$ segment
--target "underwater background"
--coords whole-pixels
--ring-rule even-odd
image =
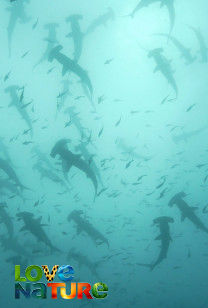
[[[0,307],[69,307],[134,307],[197,308],[208,307],[208,202],[207,198],[208,180],[207,112],[208,82],[208,3],[204,0],[132,0],[128,1],[114,0],[58,0],[0,0],[0,36],[1,40],[0,91],[0,222],[1,276]],[[104,282],[108,287],[108,296],[104,299],[81,299],[63,300],[59,294],[57,300],[52,300],[50,287],[46,299],[26,299],[22,293],[19,299],[15,299],[14,264],[21,264],[21,275],[24,276],[24,269],[31,264],[49,266],[69,264],[75,269],[74,281],[91,283]],[[42,283],[48,283],[43,274]],[[60,282],[56,276],[54,282]]]

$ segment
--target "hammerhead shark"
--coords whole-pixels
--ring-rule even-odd
[[[81,155],[77,155],[68,150],[67,145],[67,143],[71,141],[67,139],[61,139],[56,143],[51,152],[51,156],[54,158],[58,155],[59,155],[61,160],[62,160],[62,168],[65,175],[70,169],[73,166],[79,169],[84,172],[86,176],[90,178],[94,186],[95,192],[95,198],[97,195],[97,191],[98,185],[96,176],[94,172],[90,166],[86,161],[81,158]]]
[[[200,49],[199,51],[201,56],[201,62],[203,63],[207,63],[208,61],[208,48],[205,42],[205,40],[199,28],[198,29],[194,27],[190,26],[189,28],[194,32],[198,41]]]
[[[170,33],[171,33],[175,23],[175,15],[174,0],[140,0],[140,1],[136,7],[133,10],[130,15],[133,18],[138,11],[146,7],[147,7],[152,4],[159,2],[161,8],[165,6],[168,10],[170,21]]]
[[[81,143],[75,147],[76,151],[80,152],[84,158],[87,163],[87,161],[89,162],[90,160],[90,165],[94,172],[101,185],[103,184],[102,181],[100,173],[98,168],[92,157],[94,156],[89,152],[89,150],[87,148],[88,143],[86,142],[81,141]]]
[[[31,120],[26,110],[26,108],[23,108],[24,104],[23,99],[22,102],[18,96],[17,91],[21,88],[16,85],[14,85],[7,87],[5,90],[5,92],[10,94],[11,100],[9,107],[10,107],[14,106],[17,110],[18,112],[24,120],[28,126],[28,128],[30,129],[31,137],[33,133],[33,129],[32,125]]]
[[[33,171],[34,169],[38,171],[41,177],[41,179],[45,178],[49,179],[54,182],[60,184],[68,190],[69,190],[69,188],[65,181],[57,174],[56,174],[55,170],[51,169],[49,169],[42,164],[41,162],[37,162],[37,163],[33,165]]]
[[[68,107],[65,111],[65,113],[69,114],[72,124],[76,127],[77,131],[81,134],[79,135],[84,138],[85,136],[85,131],[84,133],[85,128],[82,125],[80,117],[78,116],[79,114],[79,112],[76,112],[76,110],[75,106],[72,106]]]
[[[173,223],[174,221],[174,219],[170,217],[164,216],[160,217],[159,217],[153,220],[153,224],[159,227],[160,231],[160,235],[155,238],[155,240],[160,240],[161,242],[161,249],[159,255],[157,259],[154,263],[150,264],[146,264],[136,263],[139,265],[149,267],[151,271],[165,259],[167,258],[167,255],[170,243],[172,240],[170,234],[169,227],[169,223]]]
[[[198,216],[196,215],[194,211],[198,208],[196,207],[191,207],[182,199],[186,197],[186,195],[184,192],[180,192],[173,196],[169,202],[169,206],[171,207],[174,205],[176,205],[180,211],[181,213],[181,220],[184,221],[185,219],[186,218],[190,220],[198,229],[200,229],[205,232],[208,233],[208,228],[206,227],[205,226]]]
[[[63,86],[62,87],[62,93],[65,95],[61,95],[61,97],[59,99],[57,107],[57,112],[60,112],[64,106],[66,100],[70,94],[69,88],[70,82],[66,79],[62,80],[61,82]]]
[[[43,55],[40,59],[35,65],[34,67],[38,66],[40,64],[44,61],[48,60],[48,57],[50,52],[58,43],[56,30],[59,25],[56,23],[49,23],[44,26],[44,28],[48,30],[48,36],[44,39],[47,43],[47,46],[45,51]]]
[[[80,20],[84,17],[81,15],[72,15],[67,18],[66,17],[66,22],[70,22],[71,24],[71,31],[67,36],[68,38],[72,38],[74,43],[74,61],[78,62],[80,58],[82,52],[83,42],[83,34],[80,27],[79,20]]]
[[[102,15],[101,15],[94,20],[88,27],[85,33],[85,35],[87,35],[95,31],[95,29],[102,25],[106,25],[108,21],[113,20],[115,19],[115,15],[113,9],[109,7],[106,13]]]
[[[21,23],[25,23],[29,21],[30,19],[31,18],[27,17],[24,9],[24,2],[28,2],[28,0],[22,0],[20,1],[16,1],[11,3],[11,5],[8,9],[9,13],[10,11],[10,16],[9,23],[7,28],[8,42],[9,52],[9,56],[11,56],[11,52],[12,38],[14,31],[16,25],[19,20]]]
[[[3,155],[6,160],[10,163],[12,164],[11,158],[7,148],[6,145],[5,145],[2,137],[0,137],[0,151]]]
[[[8,233],[9,237],[12,237],[14,232],[13,227],[12,219],[7,212],[5,208],[7,207],[7,204],[5,203],[0,203],[0,223],[6,224],[4,225],[6,226]]]
[[[115,145],[123,151],[122,154],[127,154],[127,155],[132,157],[133,159],[144,160],[149,160],[150,158],[151,157],[147,157],[140,154],[136,152],[136,147],[128,146],[125,142],[125,140],[121,138],[117,138],[115,143],[117,144]]]
[[[1,194],[5,194],[5,191],[12,193],[13,195],[17,195],[18,196],[24,200],[24,199],[17,186],[8,179],[2,178],[0,176],[0,192]]]
[[[78,210],[74,210],[68,217],[68,221],[74,220],[73,221],[76,223],[77,227],[77,234],[79,234],[82,232],[84,232],[88,234],[91,238],[97,245],[102,243],[106,243],[109,248],[109,243],[106,237],[99,231],[86,219],[81,216],[83,213],[83,211]]]
[[[2,170],[8,175],[9,179],[15,183],[17,187],[18,187],[22,190],[23,189],[31,190],[22,184],[17,176],[16,172],[14,170],[7,161],[1,158],[0,159],[0,169]]]
[[[65,75],[67,71],[68,72],[72,72],[78,76],[81,80],[82,84],[86,86],[92,98],[93,90],[92,84],[87,73],[76,61],[72,60],[62,53],[59,51],[63,48],[60,44],[59,46],[54,47],[51,51],[48,58],[49,62],[51,62],[55,59],[61,64],[63,65],[62,74],[63,75]]]
[[[167,34],[159,33],[155,35],[157,35],[165,37],[172,42],[179,51],[181,55],[181,57],[185,59],[185,63],[188,64],[189,64],[193,63],[196,59],[196,57],[193,57],[191,53],[189,48],[185,47],[179,40],[172,36]]]
[[[173,71],[170,64],[170,61],[167,59],[165,57],[162,53],[163,53],[163,49],[161,48],[159,48],[149,51],[148,57],[150,58],[153,57],[156,63],[156,67],[154,71],[154,73],[158,71],[160,71],[174,90],[177,98],[178,94],[178,89],[173,75]]]
[[[40,217],[36,219],[34,218],[34,214],[29,212],[19,212],[21,213],[17,213],[18,220],[23,220],[24,224],[20,231],[28,231],[32,234],[40,241],[46,244],[51,250],[60,252],[60,250],[53,245],[51,241],[48,237],[46,233],[43,228],[44,224],[41,224],[41,221],[42,217]]]
[[[186,141],[192,137],[197,135],[206,130],[207,128],[208,130],[208,126],[205,126],[199,129],[195,130],[185,133],[185,132],[179,135],[176,135],[172,137],[173,141],[176,143],[183,141]]]

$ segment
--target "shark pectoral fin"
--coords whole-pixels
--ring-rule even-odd
[[[159,72],[159,67],[157,66],[156,66],[153,72],[156,73],[158,70]]]
[[[157,240],[161,240],[162,236],[161,238],[161,235],[158,236],[154,239]]]
[[[198,207],[192,207],[190,208],[194,211],[198,210]]]
[[[81,228],[77,227],[77,231],[76,229],[77,233],[78,236],[81,232]]]
[[[73,35],[72,31],[70,34],[69,32],[66,36],[66,37],[71,38]]]
[[[20,230],[20,232],[24,231],[28,231],[27,230],[26,226],[23,226]]]
[[[183,213],[181,216],[181,221],[183,222],[185,219],[186,217]]]
[[[64,173],[66,172],[70,172],[69,171],[72,166],[72,163],[67,162],[69,161],[63,160],[62,161],[62,169]]]
[[[40,223],[41,223],[42,217],[38,217],[40,218],[37,218],[37,222]]]
[[[63,66],[62,71],[62,76],[64,76],[68,70],[69,69],[65,66]]]

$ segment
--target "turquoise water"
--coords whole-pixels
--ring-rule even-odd
[[[0,79],[1,89],[0,114],[0,188],[1,198],[0,217],[1,275],[0,302],[3,307],[54,307],[58,305],[77,307],[93,306],[114,307],[132,307],[199,308],[208,306],[207,283],[208,232],[207,201],[208,170],[207,165],[207,81],[208,54],[207,21],[207,3],[203,0],[196,1],[158,0],[125,1],[19,0],[1,0],[0,7],[1,67]],[[50,287],[46,299],[25,299],[22,293],[19,300],[14,298],[14,264],[20,264],[22,277],[26,267],[32,264],[53,266],[70,264],[74,269],[74,282],[105,282],[108,286],[108,296],[104,299],[63,300],[58,291],[58,300],[52,300]],[[41,282],[47,283],[46,277],[42,276]],[[61,282],[56,275],[54,282]]]

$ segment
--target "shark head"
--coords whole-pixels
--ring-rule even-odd
[[[46,29],[54,29],[60,26],[56,23],[47,23],[49,24],[45,24],[44,27]]]
[[[165,223],[174,223],[174,219],[170,217],[166,216],[163,216],[159,217],[153,220],[153,224],[158,224],[167,222]]]
[[[177,203],[178,200],[183,198],[186,197],[186,192],[185,194],[182,190],[182,192],[180,192],[173,196],[169,202],[168,206],[169,205],[171,207],[176,203]]]
[[[83,18],[83,16],[79,14],[73,14],[75,15],[70,15],[70,16],[66,18],[66,22],[71,22],[79,20],[82,20]]]
[[[77,217],[78,216],[79,216],[84,213],[83,212],[82,210],[75,210],[73,211],[72,212],[72,213],[68,215],[68,221],[70,221]]]
[[[149,59],[151,57],[152,57],[156,56],[162,53],[163,52],[163,48],[155,48],[157,49],[150,50],[148,54]]]
[[[51,157],[55,158],[57,154],[59,154],[63,149],[67,149],[67,143],[71,142],[71,140],[69,139],[62,139],[60,140],[56,143],[52,149],[51,154],[50,153]]]
[[[61,51],[63,47],[60,45],[59,45],[55,47],[50,51],[48,58],[48,61],[50,62],[54,61],[53,60],[60,51],[60,49]]]
[[[30,216],[30,218],[34,216],[34,214],[29,212],[23,211],[25,212],[20,212],[15,215],[18,217],[18,220],[25,219],[25,218],[29,218]]]

